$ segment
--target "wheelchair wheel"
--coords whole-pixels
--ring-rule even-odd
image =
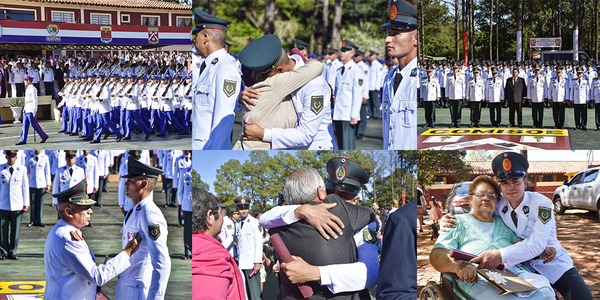
[[[419,296],[419,300],[445,300],[446,298],[439,284],[434,281],[429,281],[426,285],[421,291]]]

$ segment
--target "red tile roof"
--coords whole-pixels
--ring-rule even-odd
[[[593,167],[599,165],[599,161],[590,162],[582,161],[529,161],[530,166],[528,170],[528,174],[555,174],[557,173],[562,174],[579,172],[589,167]],[[465,161],[465,163],[471,166],[473,170],[473,175],[484,174],[492,175],[491,166],[491,162],[487,161]]]
[[[51,3],[86,5],[106,6],[113,7],[143,8],[160,9],[185,10],[189,10],[191,16],[191,11],[192,7],[190,5],[173,3],[169,2],[160,1],[152,0],[28,0],[32,2]]]

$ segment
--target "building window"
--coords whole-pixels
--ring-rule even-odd
[[[177,27],[192,27],[192,18],[190,17],[177,17]]]
[[[142,24],[140,25],[147,26],[159,26],[159,17],[157,16],[142,16]]]
[[[0,9],[0,19],[24,20],[36,21],[35,20],[35,11],[18,10],[12,9]]]
[[[90,24],[109,25],[111,24],[110,19],[110,14],[100,14],[92,13],[91,16],[91,20]]]
[[[55,22],[73,23],[74,19],[74,13],[72,12],[52,12],[52,21]]]
[[[130,15],[128,14],[121,14],[121,23],[130,23]]]

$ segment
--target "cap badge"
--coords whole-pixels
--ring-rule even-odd
[[[346,42],[344,39],[342,42],[342,47],[345,47],[346,46]]]
[[[341,164],[336,168],[335,176],[337,181],[341,182],[344,181],[347,175],[347,169],[345,165]]]
[[[511,170],[512,166],[512,165],[511,161],[507,158],[505,158],[502,163],[502,166],[504,170],[508,172],[509,171]]]
[[[240,202],[241,204],[245,204],[246,202],[247,201],[243,198],[241,198]]]
[[[390,20],[394,20],[396,18],[397,14],[397,10],[396,6],[392,6],[390,10]]]

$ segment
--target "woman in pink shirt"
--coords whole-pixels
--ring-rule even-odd
[[[230,253],[225,249],[217,238],[223,223],[223,217],[218,199],[211,194],[194,186],[192,193],[193,209],[192,224],[192,266],[193,300],[199,300],[246,299],[243,281],[241,273]]]

